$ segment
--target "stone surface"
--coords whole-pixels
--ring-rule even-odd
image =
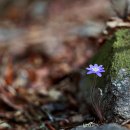
[[[118,90],[114,92],[114,89],[113,92],[114,93],[119,95],[116,96],[121,95],[121,98],[120,96],[116,103],[117,104],[115,108],[115,113],[119,114],[120,115],[124,118],[128,118],[129,120],[130,116],[130,75],[127,75],[127,73],[125,69],[121,69],[119,72],[119,76],[120,74],[122,78],[122,80],[118,80],[118,77],[113,83],[114,85],[113,90],[115,86],[116,89]]]
[[[119,125],[112,123],[114,124],[106,124],[101,126],[89,127],[91,126],[88,127],[84,125],[85,126],[79,126],[75,128],[71,129],[72,130],[128,130],[126,128],[122,127]]]
[[[104,93],[105,101],[104,107],[105,115],[106,116],[108,120],[114,120],[118,122],[121,121],[126,120],[130,118],[130,70],[130,59],[129,61],[130,56],[130,52],[129,43],[130,39],[129,35],[130,31],[128,30],[121,30],[116,33],[116,40],[114,41],[113,48],[113,56],[110,69],[108,72],[109,74],[109,82],[107,82],[105,94]]]

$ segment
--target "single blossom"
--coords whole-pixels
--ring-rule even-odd
[[[103,65],[99,65],[99,66],[96,64],[93,65],[89,65],[89,66],[90,67],[85,69],[88,70],[87,74],[95,74],[100,77],[103,75],[100,73],[105,72]]]

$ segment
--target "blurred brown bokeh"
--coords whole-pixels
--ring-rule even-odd
[[[105,0],[67,0],[22,0],[0,0],[0,20],[1,18],[0,27],[0,47],[1,63],[5,64],[8,62],[16,61],[16,64],[22,64],[26,69],[26,66],[31,66],[31,70],[38,70],[34,73],[30,72],[39,77],[37,80],[40,86],[51,86],[55,80],[58,80],[66,75],[78,70],[81,67],[96,53],[99,48],[104,42],[106,39],[106,35],[110,33],[107,30],[107,22],[113,17],[117,17],[123,19],[128,18],[123,16],[129,13],[129,6],[128,1],[123,1],[125,2],[115,0],[111,1]],[[11,69],[15,68],[14,64]],[[25,65],[26,62],[30,65]],[[7,59],[13,59],[8,61]]]

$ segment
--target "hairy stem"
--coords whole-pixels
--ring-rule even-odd
[[[94,74],[94,79],[93,84],[91,90],[91,99],[92,105],[96,113],[98,118],[99,118],[100,121],[103,121],[103,117],[100,107],[98,100],[98,98],[96,103],[95,99],[96,85],[96,80],[97,76],[95,75]]]

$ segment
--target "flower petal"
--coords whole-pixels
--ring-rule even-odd
[[[86,70],[93,70],[90,68],[86,68]]]
[[[92,71],[88,71],[87,74],[92,74],[94,72]]]
[[[99,67],[101,66],[97,67],[100,69],[104,69],[104,67]]]
[[[95,65],[90,64],[88,68],[85,69],[88,70],[87,74],[95,74],[100,77],[102,77],[102,72],[105,72],[103,65],[93,64]]]
[[[98,73],[95,73],[100,77],[102,77],[102,75],[99,71]]]
[[[89,67],[91,68],[95,67],[94,66],[90,64]]]
[[[100,72],[105,72],[105,70],[100,70]]]
[[[102,65],[98,66],[101,68],[104,66]]]
[[[98,68],[98,65],[97,64],[93,64],[95,65],[93,66]]]

